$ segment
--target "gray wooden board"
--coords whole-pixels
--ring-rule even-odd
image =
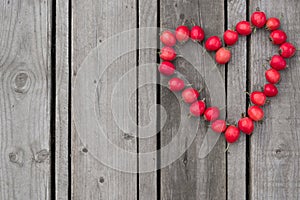
[[[108,158],[112,157],[113,153],[110,148],[115,145],[126,150],[136,153],[137,149],[137,143],[134,134],[136,129],[129,133],[126,133],[119,129],[113,118],[111,111],[111,97],[114,87],[120,78],[130,69],[136,66],[136,51],[125,54],[117,59],[108,68],[102,76],[94,80],[88,80],[92,77],[86,77],[86,82],[93,81],[97,86],[95,104],[95,108],[97,112],[100,125],[106,130],[105,135],[113,144],[106,142],[107,150],[100,152],[98,148],[93,149],[88,147],[97,147],[100,141],[91,139],[91,128],[88,124],[92,119],[87,116],[91,113],[78,113],[81,115],[86,115],[86,121],[83,121],[82,126],[86,124],[85,131],[78,132],[76,126],[73,126],[72,133],[72,195],[73,199],[133,199],[137,199],[137,175],[133,173],[127,173],[116,170],[103,164],[97,157],[98,154],[104,155]],[[86,57],[90,54],[92,49],[106,41],[110,36],[137,27],[136,10],[136,2],[132,0],[118,1],[103,0],[99,1],[83,1],[77,0],[72,2],[72,64],[73,70],[72,90],[75,92],[78,88],[74,88],[76,78],[82,73],[79,68]],[[136,74],[130,74],[127,83],[121,86],[124,92],[129,92],[128,88],[137,86],[136,78]],[[82,106],[85,106],[85,102],[74,104],[75,99],[80,97],[80,93],[73,97],[73,124],[75,123],[74,110],[78,109]],[[126,44],[115,43],[116,46],[122,48],[122,45],[136,45],[136,36],[129,37]],[[126,119],[128,113],[120,106],[116,117],[122,117]],[[100,52],[99,56],[107,55],[111,56],[116,52],[108,48],[106,52]],[[100,65],[106,62],[105,58],[102,60],[94,60],[89,65]],[[130,117],[136,120],[136,111],[134,107]],[[84,87],[85,82],[78,87],[83,92],[89,88]],[[132,106],[136,104],[136,97],[132,95]],[[127,104],[122,96],[118,99]],[[85,145],[81,140],[91,141]],[[98,72],[94,69],[90,69],[93,74]],[[129,164],[137,166],[137,162]],[[113,158],[118,163],[118,157]]]
[[[56,112],[55,120],[56,118],[55,137],[55,188],[56,188],[55,192],[56,199],[68,199],[69,178],[68,165],[68,157],[71,155],[68,155],[68,139],[69,141],[68,135],[69,115],[68,117],[69,107],[69,43],[70,36],[69,29],[69,1],[61,0],[56,1],[56,45],[56,77]]]
[[[194,118],[190,118],[189,125],[185,126],[185,134],[192,134],[193,130],[190,129],[198,122],[200,127],[198,135],[192,144],[183,155],[170,165],[161,170],[161,199],[226,199],[226,168],[225,145],[224,138],[220,137],[217,143],[208,156],[203,159],[198,158],[200,147],[203,142],[204,133],[206,132],[207,126],[202,119],[200,123]],[[179,0],[175,1],[161,1],[161,27],[164,28],[174,29],[186,19],[193,20],[204,28],[206,34],[206,38],[213,35],[221,35],[224,30],[224,1],[198,1],[194,0],[184,1]],[[165,124],[162,124],[161,139],[162,146],[168,145],[176,136],[182,117],[182,113],[188,111],[188,107],[178,100],[173,93],[164,87],[161,87],[161,103],[164,107],[168,115]],[[208,105],[210,101],[210,93],[205,86],[205,65],[211,64],[211,60],[206,57],[201,55],[197,55],[200,63],[196,68],[181,58],[176,59],[175,64],[178,71],[182,74],[198,89],[205,88],[201,95],[201,98],[206,97]],[[194,55],[198,53],[201,48],[195,44],[190,42],[181,47],[186,51],[191,48],[190,52]],[[175,148],[174,150],[161,156],[162,163],[173,154],[178,152]],[[180,141],[178,148],[187,144],[183,141]],[[220,67],[223,78],[224,76],[224,68]],[[167,81],[165,77],[161,77],[162,82]],[[201,73],[196,72],[197,67]]]
[[[299,90],[300,86],[299,53],[294,57],[287,60],[289,68],[281,72],[282,80],[278,85],[279,93],[277,97],[272,98],[270,105],[264,106],[265,118],[262,124],[257,124],[255,133],[251,138],[251,165],[250,178],[251,180],[250,199],[300,199],[299,150],[299,118],[298,114],[299,108]],[[279,17],[282,23],[281,28],[287,33],[289,41],[296,45],[299,50],[300,43],[299,33],[300,29],[299,23],[300,15],[299,13],[300,5],[299,1],[282,1],[277,0],[273,1],[250,1],[250,14],[258,7],[266,13],[268,17]],[[269,42],[268,37],[269,33],[264,30],[259,30],[251,36],[251,55],[250,59],[251,63],[251,90],[257,89],[266,82],[264,75],[265,67],[269,64],[264,60],[277,53],[278,46],[274,46]]]
[[[246,104],[246,93],[243,91],[246,91],[246,67],[247,60],[246,37],[240,35],[238,42],[233,46],[230,49],[232,53],[232,57],[227,67],[227,118],[228,122],[233,123],[231,122],[237,123],[241,116],[241,113],[245,112]],[[245,134],[241,133],[239,140],[235,144],[231,144],[227,152],[227,191],[228,199],[239,199],[241,200],[246,198],[246,138]],[[246,20],[246,1],[242,0],[227,1],[227,23],[228,29],[234,29],[236,24],[237,23],[242,20]]]
[[[51,1],[20,1],[2,1],[0,8],[1,12],[0,20],[1,24],[0,55],[1,53],[0,75],[1,79],[0,90],[1,95],[0,102],[0,128],[1,155],[0,174],[0,199],[50,199],[50,161],[49,157],[50,129],[50,121],[51,63],[50,55],[51,27]]]
[[[139,27],[142,28],[139,32],[139,47],[144,47],[149,42],[153,44],[151,46],[156,48],[146,49],[139,49],[138,84],[138,122],[139,126],[138,130],[139,138],[139,153],[155,152],[157,144],[156,135],[157,131],[156,104],[157,95],[156,86],[157,81],[156,78],[157,69],[156,65],[157,55],[157,36],[156,32],[150,31],[143,31],[145,27],[157,27],[157,11],[158,7],[156,0],[139,0]],[[156,166],[157,160],[156,154],[154,154],[153,158],[147,162],[139,158],[139,184],[138,189],[139,195],[139,199],[144,200],[153,199],[157,199],[157,174],[156,167],[153,170],[147,173],[143,172],[144,166],[152,163]],[[150,83],[145,85],[146,82]],[[154,30],[156,28],[150,28]]]

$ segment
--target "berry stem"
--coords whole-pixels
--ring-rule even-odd
[[[191,22],[193,26],[196,26],[194,19],[192,17]]]
[[[250,96],[250,93],[247,91],[243,91],[249,96]]]
[[[228,143],[226,148],[225,151],[226,152],[229,150],[230,144],[231,143]]]
[[[246,117],[246,113],[244,112],[242,113],[241,114],[242,119],[243,118]]]

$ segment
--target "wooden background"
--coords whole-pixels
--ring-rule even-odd
[[[221,36],[225,29],[233,27],[240,20],[249,19],[249,15],[258,7],[269,16],[281,17],[282,27],[287,33],[289,41],[300,47],[300,2],[296,0],[157,0],[1,0],[0,5],[0,138],[0,199],[106,199],[148,200],[153,199],[231,199],[235,200],[254,199],[300,199],[300,123],[298,113],[300,109],[300,82],[299,53],[288,61],[289,68],[282,73],[282,80],[279,85],[280,94],[265,108],[266,118],[261,124],[256,124],[255,133],[250,137],[241,134],[241,138],[225,152],[226,144],[222,136],[211,153],[204,159],[197,159],[200,139],[196,139],[186,152],[174,163],[158,171],[144,174],[134,174],[116,171],[102,164],[91,155],[92,150],[80,142],[74,123],[72,101],[77,97],[72,96],[74,81],[81,64],[90,51],[110,36],[129,29],[149,26],[173,29],[185,19],[192,19],[204,28],[206,36],[217,35]],[[268,32],[259,30],[250,37],[242,37],[232,49],[233,54],[232,59],[228,65],[219,68],[226,82],[226,91],[227,103],[226,112],[228,120],[238,120],[240,114],[246,110],[248,101],[244,91],[258,89],[264,82],[265,59],[273,55],[278,50],[268,40]],[[149,120],[149,109],[152,104],[161,103],[169,114],[167,122],[158,135],[149,139],[125,137],[123,132],[116,128],[111,115],[101,122],[111,131],[111,140],[120,147],[136,152],[145,152],[152,151],[169,143],[177,129],[179,118],[179,103],[171,92],[162,87],[152,85],[141,87],[132,99],[135,103],[132,116],[140,124],[147,124]],[[106,80],[104,92],[108,93],[114,87],[113,83],[134,64],[137,68],[144,63],[151,63],[159,61],[156,49],[142,49],[125,55],[116,60],[105,74]],[[189,64],[182,59],[177,59],[178,70],[197,86],[201,83],[201,76],[194,73]],[[160,77],[148,76],[157,68],[153,67],[145,71],[137,70],[136,77],[130,80],[129,84],[139,86],[141,80],[160,81]],[[130,39],[129,43],[137,44],[148,39],[149,35],[138,32],[134,38]],[[108,99],[97,103],[103,106],[108,105]],[[155,163],[164,158],[158,155],[154,159]],[[156,126],[160,128],[159,117]],[[136,163],[138,167],[146,163]]]

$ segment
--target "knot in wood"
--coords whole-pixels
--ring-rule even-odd
[[[49,156],[49,151],[45,149],[42,150],[38,152],[37,152],[35,160],[37,163],[41,163],[45,161]]]
[[[283,147],[279,147],[275,149],[274,152],[274,156],[278,159],[286,159],[291,157],[292,155],[290,150],[282,148]]]
[[[23,157],[22,159],[23,156],[22,155],[18,155],[18,152],[12,152],[10,153],[9,154],[9,158],[10,162],[11,162],[18,165],[20,167],[24,166],[23,165],[23,159],[22,161]]]
[[[17,160],[17,154],[12,152],[13,153],[9,153],[9,158],[11,162],[16,162]]]
[[[100,183],[104,183],[104,178],[102,177],[100,177],[99,180]]]
[[[83,149],[82,147],[82,152],[87,153],[88,153],[88,149],[84,147]]]
[[[13,86],[12,86],[14,91],[18,93],[25,93],[29,90],[31,83],[30,77],[29,76],[27,72],[23,71],[18,71],[13,78]]]

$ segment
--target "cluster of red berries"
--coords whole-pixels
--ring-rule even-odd
[[[275,85],[280,81],[280,72],[278,71],[285,69],[287,66],[285,59],[291,57],[295,54],[296,50],[293,44],[286,42],[287,36],[285,32],[279,29],[280,25],[280,20],[276,18],[271,18],[267,19],[265,13],[257,10],[251,16],[251,23],[247,21],[241,21],[236,24],[235,30],[227,30],[224,32],[223,39],[224,43],[228,46],[234,45],[238,41],[239,35],[244,36],[250,35],[255,28],[260,28],[264,27],[271,32],[269,37],[273,44],[280,45],[278,55],[274,55],[270,60],[270,69],[266,70],[265,75],[266,79],[269,83],[265,84],[263,91],[253,91],[250,95],[250,99],[252,104],[247,111],[248,117],[243,117],[239,120],[237,125],[230,125],[227,127],[226,121],[219,119],[220,111],[218,107],[206,107],[204,100],[198,100],[199,96],[199,92],[193,87],[186,87],[184,81],[178,77],[174,77],[169,80],[169,89],[174,92],[179,92],[183,90],[182,95],[183,101],[188,104],[190,104],[190,114],[196,117],[204,115],[204,119],[212,123],[211,128],[214,132],[220,133],[225,132],[225,138],[228,143],[233,143],[238,140],[241,131],[249,135],[254,131],[254,122],[261,121],[264,117],[264,110],[260,107],[266,104],[267,97],[273,97],[278,94],[278,90]],[[200,42],[204,41],[205,35],[204,30],[199,26],[194,25],[190,31],[186,25],[182,25],[176,28],[175,34],[168,30],[164,31],[160,37],[161,42],[165,45],[161,50],[160,58],[163,60],[158,69],[160,73],[166,76],[172,76],[177,68],[170,62],[176,58],[176,52],[172,47],[176,44],[177,40],[180,44],[187,42],[190,37],[193,41]],[[205,47],[207,51],[216,51],[215,56],[216,63],[225,64],[231,59],[231,53],[229,49],[225,47],[222,47],[222,40],[217,36],[210,36],[205,42]]]

